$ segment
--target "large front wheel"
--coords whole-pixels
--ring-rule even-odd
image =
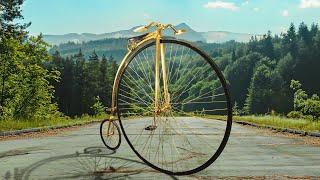
[[[166,64],[166,68],[160,68],[159,79],[160,77],[160,97],[157,110],[155,110],[155,83],[156,79],[155,74],[156,49],[154,40],[148,41],[136,48],[128,57],[120,68],[116,82],[116,102],[117,112],[121,128],[125,138],[132,149],[140,159],[153,168],[165,173],[173,175],[185,175],[195,173],[206,168],[216,160],[223,150],[228,140],[230,134],[232,121],[232,113],[230,99],[225,79],[213,60],[204,52],[187,42],[174,39],[163,39],[161,42],[164,48],[164,55]],[[167,74],[167,84],[170,98],[170,105],[165,102],[164,89],[163,74]]]

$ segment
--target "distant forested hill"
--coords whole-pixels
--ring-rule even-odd
[[[118,62],[124,56],[126,52],[127,40],[126,38],[120,38],[116,39],[107,39],[92,41],[87,42],[83,43],[77,43],[71,42],[63,44],[58,45],[60,46],[55,46],[49,51],[50,55],[55,53],[55,51],[59,51],[62,56],[65,57],[74,55],[78,53],[80,49],[86,58],[88,58],[92,53],[94,51],[100,56],[104,55],[109,56],[113,56]]]
[[[71,56],[78,53],[80,49],[86,58],[87,58],[95,51],[97,55],[101,57],[104,55],[108,57],[112,56],[117,62],[121,61],[127,51],[127,38],[110,38],[112,39],[107,39],[78,43],[72,42],[61,44],[50,49],[50,54],[54,54],[57,50],[63,57]],[[204,50],[208,53],[214,56],[218,56],[220,51],[220,54],[227,51],[230,52],[235,46],[245,44],[233,41],[229,41],[225,43],[206,43],[199,41],[197,42],[192,42],[199,47]]]
[[[255,34],[242,33],[238,33],[223,31],[218,31],[198,32],[193,29],[185,23],[182,23],[175,26],[178,29],[183,29],[187,31],[187,33],[183,34],[179,37],[186,40],[194,42],[199,41],[211,43],[223,43],[228,41],[233,40],[240,42],[247,42],[250,40],[251,36],[255,36]],[[74,42],[79,43],[92,41],[105,39],[120,38],[127,38],[140,35],[143,33],[138,33],[134,32],[135,27],[132,28],[127,30],[123,30],[112,32],[99,34],[87,33],[80,33],[82,34],[75,33],[71,33],[60,35],[44,35],[44,40],[48,43],[52,45],[57,45],[69,42]],[[168,29],[163,31],[165,36],[172,36],[172,30]],[[150,28],[148,32],[154,31],[154,28]]]
[[[234,41],[230,41],[223,43],[214,43],[194,42],[194,44],[208,53],[214,60],[224,74],[229,85],[232,98],[232,103],[236,104],[241,111],[250,114],[260,114],[269,113],[273,110],[280,113],[285,114],[292,110],[301,110],[296,107],[298,93],[297,95],[290,86],[291,80],[298,80],[302,85],[303,90],[298,90],[303,100],[311,96],[315,99],[319,99],[317,95],[320,91],[320,78],[319,74],[320,64],[320,31],[317,24],[313,24],[310,28],[302,22],[297,29],[292,23],[290,27],[284,34],[272,36],[270,31],[261,37],[252,37],[248,43],[241,43]],[[73,68],[77,69],[77,58],[81,55],[82,59],[93,66],[95,61],[89,59],[98,59],[103,62],[101,59],[107,59],[110,67],[115,67],[114,63],[119,63],[125,54],[126,50],[127,39],[121,38],[119,39],[107,39],[87,42],[79,44],[73,43],[62,44],[51,49],[50,52],[56,54],[60,53],[62,57],[54,56],[53,60],[59,64],[62,58],[62,62],[75,63]],[[201,91],[201,86],[193,88],[197,91]]]

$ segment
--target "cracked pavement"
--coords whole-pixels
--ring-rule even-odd
[[[99,136],[99,123],[87,126],[71,131],[65,131],[60,134],[54,136],[13,140],[0,141],[0,179],[101,179],[118,178],[123,179],[127,178],[152,179],[196,179],[203,178],[230,179],[240,179],[244,178],[255,179],[288,179],[292,178],[305,179],[320,179],[320,147],[316,145],[311,145],[304,142],[303,138],[297,137],[296,138],[272,135],[271,136],[259,129],[250,127],[233,124],[231,136],[226,148],[220,157],[208,168],[194,175],[179,177],[175,177],[162,174],[150,168],[143,163],[138,158],[131,150],[123,137],[121,146],[117,152],[113,152],[104,148]],[[121,167],[118,171],[114,169]]]

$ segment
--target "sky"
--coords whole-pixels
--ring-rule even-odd
[[[301,22],[305,22],[309,26],[312,22],[318,24],[320,20],[320,0],[25,0],[23,7],[23,13],[26,22],[31,20],[32,24],[29,30],[31,34],[36,35],[40,33],[49,34],[84,33],[103,33],[129,29],[134,26],[147,24],[152,21],[157,21],[164,23],[178,24],[184,22],[197,31],[203,32],[208,31],[225,31],[241,33],[264,34],[269,30],[273,33],[278,34],[287,29],[292,21],[297,27]]]

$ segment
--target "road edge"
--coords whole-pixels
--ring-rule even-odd
[[[100,120],[94,120],[86,122],[71,124],[67,125],[53,126],[48,126],[35,128],[23,129],[22,130],[6,131],[0,132],[0,137],[5,137],[21,135],[23,134],[30,133],[42,132],[47,131],[60,129],[74,127],[80,126],[87,125],[100,122],[104,120],[102,119]]]
[[[309,132],[301,130],[298,130],[286,128],[282,128],[276,127],[265,125],[259,125],[254,123],[243,121],[234,121],[235,123],[240,124],[246,126],[246,125],[249,126],[260,128],[275,130],[279,132],[284,132],[294,134],[298,134],[304,136],[320,137],[320,132]]]

